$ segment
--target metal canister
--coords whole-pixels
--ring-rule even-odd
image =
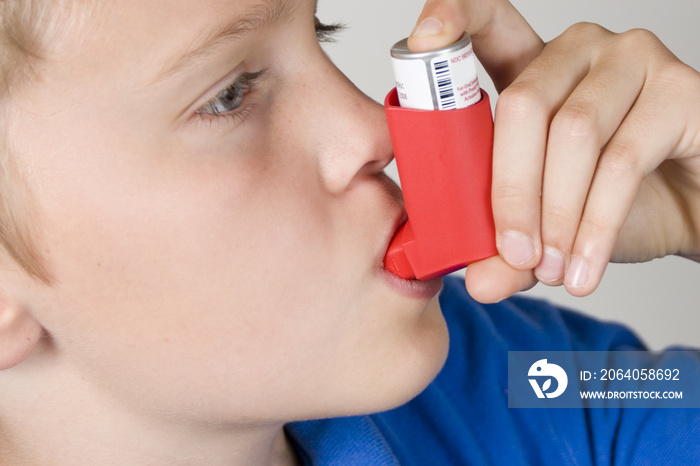
[[[475,59],[470,37],[464,34],[458,41],[447,47],[429,52],[413,53],[408,49],[407,38],[397,42],[391,49],[392,62],[398,95],[401,107],[425,110],[447,110],[465,108],[478,102],[481,97]]]

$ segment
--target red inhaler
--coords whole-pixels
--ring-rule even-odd
[[[491,203],[491,190],[493,123],[488,95],[479,88],[471,45],[467,35],[448,48],[421,54],[410,54],[404,38],[391,49],[398,86],[386,96],[385,106],[390,134],[404,197],[408,220],[397,232],[391,241],[384,259],[385,269],[404,279],[429,280],[465,267],[470,263],[496,255],[495,232]]]

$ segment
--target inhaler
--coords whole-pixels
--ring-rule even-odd
[[[384,259],[385,268],[401,278],[427,280],[448,274],[476,261],[497,255],[494,224],[491,205],[491,187],[493,132],[493,122],[488,95],[479,88],[475,59],[469,37],[465,35],[453,45],[434,51],[419,53],[410,53],[406,38],[395,44],[390,51],[397,86],[385,98],[386,115],[408,216],[408,220],[392,238]]]

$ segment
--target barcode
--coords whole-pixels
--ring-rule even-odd
[[[456,107],[456,104],[451,74],[448,62],[449,61],[445,60],[443,61],[435,62],[434,65],[435,81],[437,85],[437,91],[439,95],[440,105],[440,109],[452,109]]]

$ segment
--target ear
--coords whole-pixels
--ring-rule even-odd
[[[5,299],[5,296],[0,295],[0,370],[12,368],[27,358],[42,337],[43,327],[24,306],[14,301]]]

